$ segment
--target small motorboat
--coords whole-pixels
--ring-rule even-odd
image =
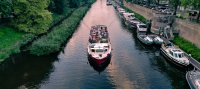
[[[91,31],[90,29],[90,34],[88,46],[88,54],[90,58],[97,62],[97,64],[101,65],[104,62],[111,56],[111,45],[108,32],[107,29],[107,27],[103,25],[95,25],[97,26],[92,26]]]
[[[167,59],[176,65],[181,67],[185,67],[189,66],[190,62],[188,58],[186,56],[185,52],[181,50],[181,49],[176,47],[170,42],[165,42],[167,43],[163,43],[161,46],[161,52],[166,58]]]
[[[160,45],[164,42],[163,39],[158,36],[159,35],[153,34],[149,34],[149,36],[153,39],[153,43],[156,45]]]
[[[142,23],[138,24],[137,25],[137,38],[143,43],[147,45],[149,45],[153,44],[153,42],[152,38],[147,35],[146,36],[147,29],[146,25]]]
[[[186,74],[186,79],[191,89],[200,89],[200,71],[196,70],[191,70],[193,71],[188,71]]]

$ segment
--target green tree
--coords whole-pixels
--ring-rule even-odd
[[[69,0],[70,7],[72,8],[76,8],[80,6],[80,0]]]
[[[0,0],[0,17],[7,17],[11,14],[12,10],[12,1],[10,0]]]
[[[191,5],[196,9],[199,11],[196,21],[199,22],[200,16],[200,0],[191,0]]]
[[[40,34],[46,32],[49,26],[52,21],[51,13],[47,10],[46,10],[50,2],[50,0],[14,0],[13,3],[13,8],[15,16],[15,17],[12,22],[12,24],[13,26],[21,31],[34,33],[36,34]]]
[[[178,7],[179,5],[180,7],[181,1],[179,0],[170,0],[169,3],[173,6],[174,10],[174,15],[176,15]]]

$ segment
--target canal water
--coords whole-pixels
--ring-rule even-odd
[[[46,57],[36,57],[28,55],[25,55],[26,53],[21,54],[13,59],[24,60],[14,64],[10,64],[10,66],[5,69],[0,71],[0,89],[61,89],[187,89],[189,88],[185,78],[186,71],[176,67],[165,59],[160,53],[159,49],[151,46],[148,47],[140,43],[132,32],[121,25],[121,21],[117,14],[112,6],[106,6],[106,0],[97,0],[92,6],[80,24],[80,25],[72,37],[68,42],[61,52],[57,55],[50,55]],[[108,65],[101,67],[96,67],[92,63],[88,61],[87,51],[87,47],[89,35],[90,26],[98,24],[107,25],[110,36],[112,47],[112,56],[110,61],[108,61]]]

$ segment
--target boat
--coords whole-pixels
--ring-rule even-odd
[[[153,42],[152,38],[147,35],[146,36],[147,29],[146,25],[142,23],[138,24],[137,25],[137,38],[143,43],[147,45],[149,45],[153,44]]]
[[[200,71],[196,70],[191,70],[193,71],[188,71],[186,74],[186,79],[191,89],[200,89]]]
[[[181,67],[185,67],[189,66],[190,62],[186,55],[186,53],[179,48],[174,46],[171,42],[166,42],[162,44],[161,47],[161,52],[166,58],[167,59],[176,65]]]
[[[127,20],[128,22],[129,18],[134,17],[134,13],[124,12],[123,14],[123,18],[126,22]]]
[[[111,55],[111,45],[108,32],[107,29],[108,28],[104,25],[95,25],[97,26],[92,26],[90,32],[88,47],[88,53],[89,57],[95,61],[96,63],[100,65],[106,61]]]
[[[112,5],[111,0],[107,0],[106,3],[107,6]]]
[[[130,17],[128,21],[128,26],[131,28],[136,29],[137,28],[137,24],[140,24],[141,23],[138,19],[134,17]]]
[[[156,45],[160,45],[159,46],[164,42],[162,38],[161,39],[158,35],[154,34],[149,34],[149,36],[153,39],[153,43]]]

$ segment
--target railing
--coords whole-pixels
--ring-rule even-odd
[[[200,63],[195,59],[190,56],[191,55],[186,54],[186,55],[188,58],[190,62],[196,69],[200,70]]]

